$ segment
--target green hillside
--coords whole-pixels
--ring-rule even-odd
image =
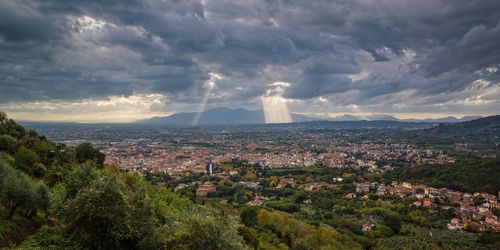
[[[383,131],[370,133],[368,137],[372,139],[377,139],[386,137],[396,141],[423,146],[436,147],[445,150],[450,150],[457,147],[461,148],[465,147],[472,151],[479,152],[485,155],[494,155],[500,153],[500,115],[486,117],[464,122],[452,123],[444,123],[436,124],[433,128],[418,129],[406,131]]]
[[[471,157],[470,158],[462,159],[457,162],[443,165],[423,165],[401,169],[389,174],[394,180],[407,180],[413,182],[420,183],[439,188],[445,187],[459,191],[472,193],[475,192],[487,192],[495,195],[500,189],[500,159],[487,159]]]

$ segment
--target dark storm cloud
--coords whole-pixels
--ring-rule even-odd
[[[64,24],[55,16],[46,16],[42,13],[36,10],[36,8],[30,2],[16,1],[5,1],[1,3],[0,14],[0,37],[7,41],[16,42],[32,41],[45,42],[51,39],[55,39],[59,37],[60,33],[63,29]]]
[[[446,103],[455,98],[467,98],[466,94],[484,96],[477,93],[496,87],[500,72],[500,4],[495,0],[352,1],[348,0],[326,1],[286,0],[280,1],[261,0],[247,1],[155,1],[62,1],[8,0],[0,3],[0,102],[50,100],[73,100],[139,93],[159,93],[170,97],[168,101],[192,103],[203,96],[210,71],[224,75],[213,91],[221,96],[211,102],[240,102],[262,96],[273,82],[282,81],[291,83],[284,95],[301,101],[327,95],[334,104],[347,105],[354,101],[361,105],[391,105],[401,100],[396,96],[405,93],[415,99],[415,103],[424,102]],[[484,89],[470,90],[473,82],[480,79],[492,82]]]

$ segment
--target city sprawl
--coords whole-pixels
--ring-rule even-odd
[[[269,191],[269,188],[302,190],[309,193],[332,189],[335,195],[354,204],[369,200],[376,200],[397,206],[406,205],[409,214],[426,213],[430,221],[446,220],[445,227],[451,230],[471,230],[500,232],[500,220],[496,211],[500,211],[499,193],[475,192],[460,192],[449,187],[432,187],[411,179],[400,181],[389,176],[403,168],[410,168],[420,165],[440,165],[453,164],[457,159],[457,151],[467,151],[479,157],[484,157],[481,152],[472,150],[468,144],[455,143],[450,147],[442,147],[430,144],[415,144],[396,136],[388,136],[382,140],[378,137],[370,136],[375,131],[367,129],[356,130],[323,128],[296,128],[278,129],[271,127],[204,127],[200,128],[147,126],[140,128],[129,126],[111,129],[105,126],[71,127],[63,129],[41,129],[42,133],[58,142],[74,146],[88,142],[105,154],[105,163],[116,168],[146,176],[159,185],[170,186],[179,192],[190,188],[197,199],[224,198],[228,201],[250,205],[264,205],[288,199],[286,195]],[[363,232],[375,230],[377,224],[371,220],[364,220],[360,227]],[[308,195],[299,201],[306,206],[315,203],[314,195]],[[237,198],[234,192],[224,190],[223,185],[242,190]],[[402,130],[397,133],[409,132]]]

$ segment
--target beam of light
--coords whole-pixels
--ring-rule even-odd
[[[193,126],[197,126],[199,122],[201,115],[205,108],[207,102],[211,94],[213,89],[215,86],[215,82],[218,80],[222,79],[222,76],[216,73],[209,73],[209,79],[206,83],[206,90],[205,95],[204,95],[199,107],[197,113],[196,113],[191,125]]]
[[[273,87],[265,92],[267,93],[262,97],[262,103],[264,111],[265,121],[267,123],[288,123],[293,121],[289,112],[286,99],[282,97],[285,88],[289,87],[289,84],[284,82],[276,82],[268,86]]]

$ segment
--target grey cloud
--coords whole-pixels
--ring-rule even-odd
[[[191,103],[203,96],[209,72],[218,72],[225,77],[217,83],[210,105],[250,105],[269,88],[269,84],[278,81],[290,82],[291,86],[285,92],[286,97],[306,101],[321,96],[331,96],[332,105],[344,105],[355,104],[367,107],[386,107],[405,101],[398,97],[403,93],[414,99],[415,111],[426,102],[447,103],[484,90],[468,90],[475,80],[482,79],[495,83],[499,81],[500,68],[495,72],[485,69],[500,66],[500,6],[496,0],[429,0],[405,2],[392,0],[374,1],[307,1],[303,0],[205,1],[56,1],[7,0],[0,4],[0,103],[39,100],[73,100],[139,93],[160,93],[168,97],[169,102]],[[78,19],[87,16],[103,23],[98,28],[85,30]],[[343,94],[347,98],[335,98]],[[408,58],[408,51],[414,54]]]
[[[464,34],[462,38],[455,43],[448,46],[443,46],[434,50],[432,55],[428,55],[427,61],[425,65],[425,70],[430,76],[458,69],[470,72],[474,72],[486,67],[497,66],[500,62],[500,47],[497,42],[500,41],[500,21],[496,26],[489,28],[484,25],[473,26],[468,32]]]
[[[0,14],[0,38],[6,41],[15,42],[23,42],[28,41],[45,42],[52,39],[60,38],[62,33],[64,32],[64,20],[60,20],[55,16],[45,16],[36,9],[36,4],[29,1],[5,1],[1,3]]]

